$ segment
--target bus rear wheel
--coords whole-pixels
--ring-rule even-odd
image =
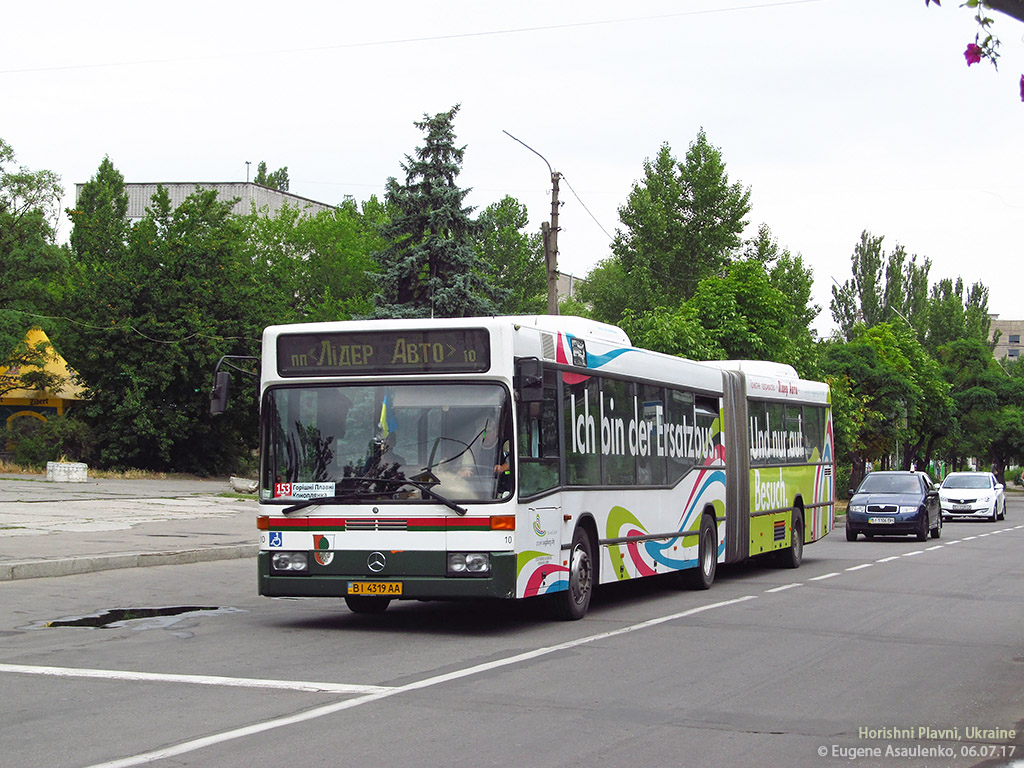
[[[385,612],[392,598],[376,596],[356,595],[349,595],[344,598],[347,606],[353,613],[372,614],[379,614]]]
[[[804,544],[803,513],[799,507],[795,507],[792,511],[791,534],[791,546],[778,552],[779,563],[782,567],[795,569],[801,567]]]
[[[588,610],[594,586],[594,565],[591,538],[584,529],[577,527],[574,533],[570,553],[567,589],[554,593],[551,597],[551,609],[556,618],[569,621],[582,619]]]

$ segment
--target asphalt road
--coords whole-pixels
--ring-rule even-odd
[[[712,590],[689,593],[652,580],[599,590],[586,620],[570,623],[551,622],[531,601],[493,604],[399,603],[380,616],[354,616],[338,601],[258,598],[252,559],[133,569],[0,583],[0,763],[8,768],[152,765],[191,766],[315,765],[324,766],[840,766],[1009,765],[1024,758],[1024,501],[1013,497],[1005,522],[946,524],[941,540],[881,539],[846,542],[840,530],[806,549],[804,566],[795,572],[758,564],[721,569]],[[165,614],[111,625],[123,615],[109,611],[146,608]],[[89,615],[104,627],[68,626]]]

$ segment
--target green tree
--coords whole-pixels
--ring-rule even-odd
[[[803,376],[817,379],[818,344],[813,325],[822,308],[813,301],[813,271],[805,262],[802,255],[793,256],[787,248],[780,247],[767,225],[761,224],[756,237],[746,243],[745,258],[762,262],[767,272],[769,284],[783,294],[788,300],[789,305],[784,320],[786,333],[793,342],[792,363]]]
[[[853,465],[852,483],[856,484],[863,475],[866,460],[906,470],[913,463],[924,467],[930,459],[938,441],[953,428],[953,406],[948,383],[942,379],[938,363],[928,355],[911,328],[904,323],[882,323],[870,328],[858,324],[853,330],[853,339],[848,342],[832,340],[823,345],[822,368],[829,381],[846,384],[843,400],[833,403],[851,408],[851,413],[835,409],[844,426],[856,425],[856,435],[846,443],[847,456],[836,459],[844,459]]]
[[[494,314],[498,290],[488,285],[480,267],[477,247],[479,226],[472,216],[473,208],[462,204],[469,191],[461,189],[455,184],[464,160],[465,147],[456,147],[453,122],[459,108],[458,104],[452,109],[414,123],[426,136],[424,146],[417,148],[415,158],[407,155],[402,167],[407,177],[402,185],[393,177],[387,180],[385,196],[390,218],[381,231],[388,245],[376,254],[378,291],[373,298],[377,317],[456,317]]]
[[[278,170],[268,173],[266,161],[260,161],[257,168],[257,173],[253,183],[285,192],[289,191],[289,183],[288,170],[287,166],[278,169]]]
[[[107,261],[117,262],[123,259],[130,225],[127,217],[128,201],[123,176],[115,167],[108,157],[104,157],[94,177],[87,183],[83,185],[75,207],[66,211],[73,225],[70,240],[71,249],[77,258],[99,263]]]
[[[626,204],[619,208],[619,216],[624,228],[617,230],[611,249],[626,280],[620,287],[626,307],[641,312],[655,306],[672,306],[693,295],[702,279],[722,273],[739,248],[749,209],[750,190],[737,183],[730,183],[721,151],[709,142],[702,128],[681,162],[677,161],[667,143],[663,144],[654,160],[644,160],[644,179],[634,185]],[[601,317],[608,322],[617,322],[619,317]]]
[[[231,202],[218,202],[215,192],[198,190],[173,210],[166,192],[161,186],[142,220],[129,228],[126,248],[116,261],[87,250],[76,253],[70,280],[65,289],[65,316],[76,319],[63,328],[62,339],[87,388],[88,398],[81,409],[98,436],[96,454],[100,465],[221,474],[234,469],[244,448],[253,446],[256,430],[255,388],[241,386],[227,415],[214,419],[209,414],[208,394],[213,367],[223,354],[254,354],[258,349],[260,321],[251,260],[243,250],[242,221],[230,215]],[[100,218],[111,222],[116,216],[118,195],[96,194],[96,198],[111,201]],[[105,184],[113,175],[97,175],[85,186]],[[84,213],[74,221],[76,228],[89,222]]]
[[[620,322],[635,344],[666,353],[697,359],[743,359],[768,360],[793,365],[804,377],[816,374],[813,338],[808,327],[797,329],[792,326],[792,317],[806,314],[806,306],[797,306],[803,290],[792,291],[794,284],[809,278],[809,273],[797,271],[795,259],[774,265],[780,269],[774,276],[778,281],[777,286],[764,261],[754,258],[733,260],[724,276],[709,277],[701,281],[694,296],[674,309],[659,308],[642,313],[627,310]]]
[[[336,208],[310,216],[293,206],[284,206],[272,216],[256,210],[242,218],[245,248],[252,262],[262,299],[265,324],[276,323],[348,319],[371,313],[373,288],[369,275],[374,265],[371,254],[384,244],[378,234],[377,203],[372,198],[363,208],[374,212],[371,219],[359,211],[354,201],[347,201]]]
[[[841,285],[832,287],[831,313],[842,337],[850,341],[858,322],[869,328],[882,323],[901,321],[910,324],[919,338],[924,338],[927,324],[928,277],[931,264],[927,257],[919,266],[916,255],[908,258],[903,247],[899,245],[888,255],[882,250],[883,236],[874,236],[865,230],[855,247],[851,258],[853,277]]]
[[[946,278],[933,285],[928,305],[928,330],[925,343],[934,354],[942,347],[961,339],[969,339],[989,345],[990,318],[988,312],[988,289],[980,282],[972,285],[966,292],[961,278],[954,280]]]
[[[1008,373],[994,358],[989,344],[976,338],[959,338],[939,348],[938,355],[944,377],[949,384],[955,406],[956,427],[942,446],[943,456],[953,468],[963,468],[971,457],[982,461],[1001,478],[1006,467],[1024,459],[1024,440],[1020,439],[1021,404],[1024,400],[1024,377]]]
[[[13,167],[16,157],[10,145],[0,138],[0,270],[4,278],[0,281],[0,367],[21,370],[20,376],[0,379],[0,395],[16,386],[57,389],[62,383],[41,370],[52,350],[46,343],[26,344],[26,331],[38,325],[52,335],[54,325],[45,315],[52,315],[56,281],[66,268],[66,255],[55,243],[55,230],[53,225],[63,191],[58,176],[47,170],[33,171],[23,167]]]
[[[528,212],[526,207],[510,195],[487,207],[479,218],[480,232],[479,246],[481,269],[489,283],[500,288],[505,295],[497,304],[496,313],[509,315],[542,313],[546,311],[546,294],[547,290],[545,257],[541,233],[523,233],[528,223]]]

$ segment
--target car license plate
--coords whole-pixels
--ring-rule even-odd
[[[348,594],[353,595],[364,595],[395,596],[402,595],[402,582],[349,582],[348,587]]]
[[[871,524],[893,524],[896,520],[892,517],[869,517],[868,521],[870,525]]]
[[[958,510],[971,511],[971,505],[963,504],[953,504],[951,506],[953,510]]]

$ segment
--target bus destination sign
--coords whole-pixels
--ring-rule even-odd
[[[378,330],[283,334],[277,339],[277,368],[282,376],[442,373],[467,373],[486,372],[489,368],[489,335],[486,329],[444,329],[389,331]]]

